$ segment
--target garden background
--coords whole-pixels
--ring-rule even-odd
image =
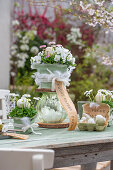
[[[33,5],[23,0],[8,1],[7,5],[1,0],[0,3],[2,9],[0,13],[1,16],[6,16],[9,28],[5,28],[6,20],[1,22],[2,25],[1,28],[5,32],[1,35],[0,45],[1,43],[1,61],[0,63],[2,71],[4,70],[4,74],[0,75],[1,86],[0,88],[10,88],[11,92],[15,92],[20,94],[29,93],[33,96],[40,96],[40,93],[36,93],[35,89],[37,88],[32,77],[33,71],[30,66],[30,58],[34,56],[41,50],[39,46],[46,44],[47,46],[50,41],[54,41],[58,44],[61,44],[65,47],[69,49],[72,53],[76,60],[76,68],[72,75],[71,80],[71,84],[69,88],[70,95],[73,100],[75,104],[81,100],[86,100],[86,96],[83,95],[86,90],[94,89],[95,94],[98,89],[106,89],[113,90],[113,72],[112,65],[109,63],[106,64],[102,59],[110,55],[112,59],[113,39],[113,33],[105,30],[99,25],[92,27],[86,24],[86,20],[82,18],[81,20],[78,16],[74,16],[69,7],[69,1],[61,2],[58,5],[57,1],[50,5],[46,4],[39,6]],[[7,36],[10,30],[10,36]],[[56,2],[58,6],[56,8]],[[8,58],[5,58],[7,54]],[[6,44],[7,40],[9,42]],[[3,40],[5,36],[5,40]],[[8,73],[8,69],[10,70]],[[5,81],[3,85],[4,79]]]

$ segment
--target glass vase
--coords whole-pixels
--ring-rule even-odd
[[[67,115],[67,114],[61,105],[56,93],[54,92],[47,92],[43,93],[42,97],[39,101],[37,105],[38,118],[41,123],[61,123],[66,119]]]

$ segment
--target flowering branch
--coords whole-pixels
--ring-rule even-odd
[[[106,29],[110,29],[108,30],[113,31],[113,11],[111,7],[110,9],[110,4],[111,6],[112,1],[110,1],[111,3],[110,3],[106,3],[105,0],[101,1],[103,0],[92,0],[92,3],[90,3],[85,0],[84,1],[80,1],[79,3],[75,1],[73,1],[71,6],[75,8],[77,11],[81,12],[79,18],[85,19],[87,23],[88,24],[94,27],[99,24],[101,26]],[[73,13],[73,10],[72,11]]]

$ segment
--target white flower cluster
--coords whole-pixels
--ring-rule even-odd
[[[90,90],[85,92],[84,95],[86,95],[86,97],[90,97],[88,98],[92,101],[100,102],[108,100],[113,99],[113,92],[109,90],[102,89],[98,90],[96,95],[95,97],[92,93],[93,90],[92,89]]]
[[[22,44],[28,44],[29,43],[29,39],[27,35],[26,35],[23,37],[22,38],[20,41]]]
[[[113,11],[109,9],[105,3],[105,0],[101,1],[103,0],[93,0],[93,3],[90,3],[86,4],[82,1],[80,1],[80,7],[81,7],[83,12],[87,12],[90,17],[90,18],[85,19],[89,21],[87,23],[92,26],[94,27],[98,24],[104,27],[105,28],[110,29],[108,30],[113,31]]]
[[[33,54],[35,55],[38,54],[39,50],[38,47],[34,46],[30,48],[29,45],[29,41],[36,35],[36,31],[34,30],[28,31],[23,37],[20,30],[18,30],[15,34],[16,38],[17,38],[21,45],[19,46],[18,46],[15,44],[14,43],[11,47],[11,56],[17,58],[17,67],[19,68],[21,67],[22,69],[25,65],[25,62],[28,57],[29,57],[28,54],[29,51]]]
[[[95,97],[96,101],[100,102],[105,101],[108,96],[109,96],[109,98],[113,99],[113,95],[112,91],[103,89],[99,89],[101,90],[98,90],[97,95]]]
[[[101,91],[98,91],[95,97],[96,102],[101,102],[106,100],[106,98],[105,94],[101,93]]]
[[[19,69],[21,66],[23,68],[25,66],[25,62],[28,57],[29,57],[27,53],[19,53],[15,56],[18,58],[18,65]]]
[[[24,51],[29,51],[29,46],[26,44],[22,44],[20,47],[21,50]]]
[[[31,65],[33,66],[35,64],[40,64],[44,63],[44,62],[47,58],[51,58],[52,59],[54,63],[59,63],[59,65],[62,60],[63,64],[66,64],[66,62],[71,62],[73,66],[75,63],[75,58],[74,58],[69,50],[64,48],[60,45],[53,45],[53,46],[45,48],[43,51],[38,53],[38,55],[35,55],[37,56],[31,58]]]
[[[67,35],[67,40],[71,43],[75,45],[79,45],[79,46],[83,47],[84,45],[81,38],[82,38],[82,35],[80,31],[80,28],[71,28],[71,32]]]
[[[30,102],[32,100],[28,99],[30,96],[29,94],[26,94],[22,96],[17,102],[17,106],[20,108],[26,108],[24,107],[30,108],[31,105]]]
[[[113,64],[113,58],[108,57],[110,56],[105,57],[107,56],[103,56],[102,59],[102,64],[109,66],[112,66]]]

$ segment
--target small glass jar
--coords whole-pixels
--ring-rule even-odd
[[[41,123],[61,123],[66,119],[67,115],[67,114],[61,105],[56,93],[54,92],[47,92],[43,93],[43,94],[37,105],[38,118]]]

